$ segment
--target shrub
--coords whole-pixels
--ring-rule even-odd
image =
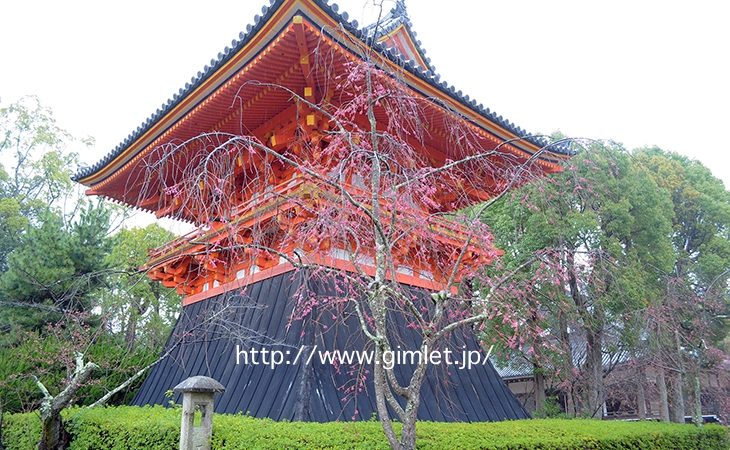
[[[547,397],[544,401],[544,406],[535,411],[532,415],[536,418],[568,418],[568,416],[564,413],[562,411],[561,405],[556,397]]]
[[[169,409],[159,406],[153,407],[114,407],[96,408],[89,410],[78,410],[70,415],[67,427],[72,436],[71,450],[121,450],[130,449],[169,450],[179,447],[181,409]]]
[[[491,423],[451,423],[419,422],[418,427],[418,448],[426,450],[435,449],[461,449],[560,450],[564,449],[697,450],[717,450],[730,448],[727,428],[717,425],[709,425],[699,428],[690,425],[649,422],[616,422],[589,420],[536,419],[519,421]],[[240,415],[215,415],[212,443],[213,449],[222,450],[284,448],[297,449],[387,449],[388,445],[379,423],[374,421],[338,422],[324,423],[277,422]],[[71,450],[170,450],[178,447],[181,412],[179,408],[152,407],[111,407],[88,410],[74,409],[64,413],[72,437]],[[40,432],[38,415],[34,413],[5,415],[3,433],[8,450],[35,448]]]
[[[41,423],[38,413],[13,414],[4,414],[2,424],[2,436],[7,450],[26,450],[36,448],[40,437],[41,429]]]

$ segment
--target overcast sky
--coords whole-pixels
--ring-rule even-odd
[[[631,148],[653,144],[700,160],[730,187],[730,145],[726,135],[730,122],[730,1],[569,1],[559,0],[463,1],[405,0],[414,29],[441,78],[529,132],[549,133],[559,129],[569,136],[616,140]],[[122,2],[26,0],[0,3],[0,105],[5,106],[25,95],[34,94],[53,110],[60,125],[78,137],[95,136],[96,149],[81,156],[87,165],[96,162],[126,137],[246,28],[268,0],[190,1],[127,0]],[[345,0],[336,3],[362,24],[373,20],[373,0]],[[386,11],[395,3],[386,1]]]

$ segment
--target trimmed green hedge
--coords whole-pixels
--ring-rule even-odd
[[[181,409],[167,409],[161,406],[140,408],[139,407],[119,407],[97,408],[90,410],[79,410],[72,413],[69,418],[67,427],[72,437],[71,450],[129,450],[136,449],[167,450],[179,448]]]
[[[2,431],[2,438],[8,450],[19,449],[27,450],[36,448],[40,437],[41,429],[40,418],[38,412],[33,413],[17,414],[6,414],[3,416]]]
[[[491,423],[447,423],[421,422],[418,426],[418,449],[507,449],[514,450],[611,449],[652,450],[656,449],[699,450],[729,449],[728,428],[716,425],[709,425],[699,429],[694,426],[651,422],[619,422],[584,420],[537,419],[520,421]],[[298,449],[388,449],[387,443],[378,422],[292,423],[258,419],[244,416],[216,415],[214,419],[213,449],[223,450],[283,448]],[[125,450],[152,449],[167,450],[177,448],[181,414],[180,409],[169,409],[158,406],[141,408],[133,407],[100,408],[92,410],[73,410],[66,413],[67,424],[73,438],[71,450]],[[9,450],[34,448],[39,435],[39,420],[37,414],[5,415],[3,430],[4,441]]]

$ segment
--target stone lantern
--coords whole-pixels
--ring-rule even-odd
[[[183,409],[179,450],[211,450],[210,442],[212,434],[212,421],[214,401],[214,394],[225,392],[225,387],[213,378],[202,376],[195,376],[187,379],[174,387],[173,391],[183,393]],[[201,413],[199,426],[195,426],[195,414],[198,407]]]

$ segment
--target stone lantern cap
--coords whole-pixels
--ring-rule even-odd
[[[173,392],[192,393],[220,393],[225,392],[226,388],[215,379],[205,376],[195,376],[188,378],[173,388]]]

